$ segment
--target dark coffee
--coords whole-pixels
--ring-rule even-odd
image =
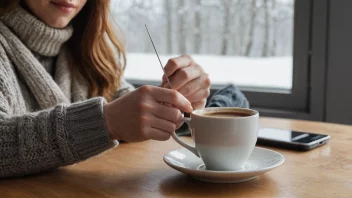
[[[206,116],[217,117],[247,117],[253,115],[247,112],[208,112],[206,113],[202,114]]]

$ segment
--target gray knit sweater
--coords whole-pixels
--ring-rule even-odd
[[[103,117],[103,110],[104,98],[99,97],[88,100],[88,88],[82,77],[72,77],[69,67],[74,67],[68,63],[69,54],[65,47],[65,43],[72,34],[73,30],[70,26],[64,29],[55,29],[47,26],[22,8],[18,8],[12,12],[0,17],[0,177],[21,176],[79,162],[104,151],[117,145],[118,141],[112,141],[108,135]],[[134,88],[123,79],[121,89],[117,91],[116,98],[122,93],[130,91]]]

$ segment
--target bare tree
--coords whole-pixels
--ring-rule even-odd
[[[172,4],[170,1],[171,0],[165,0],[164,4],[165,6],[166,19],[167,27],[166,37],[167,39],[166,46],[167,44],[167,52],[168,54],[172,54],[173,45],[172,40],[172,9],[169,7],[173,5]]]
[[[200,52],[202,40],[201,23],[201,0],[195,0],[195,25],[194,42],[194,53],[198,53],[197,54]]]
[[[148,37],[142,25],[146,23],[152,34],[156,36],[158,29],[162,35],[160,38],[156,37],[154,41],[158,48],[159,52],[165,54],[192,52],[197,53],[249,56],[271,56],[280,55],[284,56],[292,54],[292,34],[294,6],[294,0],[220,0],[216,1],[204,0],[193,0],[189,1],[183,0],[132,0],[128,1],[120,0],[114,0],[111,5],[112,13],[112,17],[116,19],[117,24],[124,30],[127,40],[128,52],[142,52],[149,53],[154,52]],[[161,9],[164,14],[159,14]]]
[[[233,41],[232,42],[232,50],[231,54],[236,55],[240,55],[242,54],[243,42],[244,41],[246,37],[246,32],[245,34],[246,29],[246,25],[244,21],[247,16],[243,16],[242,11],[245,8],[247,0],[236,0],[236,3],[231,10],[231,16],[232,20],[231,27],[231,38],[228,39]]]
[[[272,38],[271,51],[270,55],[273,56],[277,55],[276,54],[277,43],[278,27],[278,23],[277,8],[277,2],[276,0],[272,0],[272,11],[275,13],[272,16],[272,32],[273,30]]]
[[[256,4],[257,2],[256,0],[252,0],[250,9],[251,13],[250,17],[249,28],[248,37],[245,51],[244,55],[247,56],[249,56],[251,52],[253,46],[254,36],[254,31],[256,22],[257,10]]]
[[[179,53],[184,54],[186,51],[186,36],[185,19],[186,15],[185,4],[185,0],[179,0],[178,10],[179,20],[179,37],[178,41],[179,45]]]
[[[205,50],[205,52],[210,53],[212,48],[210,42],[211,38],[210,37],[211,30],[209,29],[211,29],[211,25],[210,21],[211,17],[209,14],[205,14],[207,15],[204,15],[204,31],[202,32],[203,36],[202,37],[206,39],[204,40],[202,45]]]
[[[233,3],[233,0],[222,0],[223,14],[223,29],[222,42],[221,55],[227,55],[228,53],[228,46],[231,30],[230,23],[231,25],[231,11]]]
[[[268,0],[264,0],[263,8],[264,10],[264,33],[263,42],[262,57],[268,57],[269,53],[269,45],[268,47],[269,39],[269,30],[270,26],[269,21],[269,13]]]
[[[235,51],[234,50],[235,55],[243,56],[243,46],[245,45],[246,33],[246,24],[245,19],[248,17],[241,15],[239,15],[238,18],[238,24],[236,24],[235,34],[234,33],[233,40],[236,41],[233,45],[236,46]],[[241,28],[236,28],[238,27],[243,27]]]

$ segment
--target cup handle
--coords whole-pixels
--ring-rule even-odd
[[[172,134],[172,138],[178,143],[182,146],[184,147],[193,153],[198,157],[200,158],[200,156],[196,148],[195,147],[190,145],[186,143],[180,139],[178,137],[174,131]],[[185,123],[189,126],[190,129],[191,127],[191,118],[186,118],[186,117],[183,119]]]

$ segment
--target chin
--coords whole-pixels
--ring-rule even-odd
[[[47,24],[50,26],[54,28],[61,29],[67,27],[70,21],[71,20],[65,19],[57,19],[59,20],[54,20]]]
[[[68,26],[68,23],[64,23],[66,24],[60,24],[54,25],[51,27],[58,29],[62,29]]]

